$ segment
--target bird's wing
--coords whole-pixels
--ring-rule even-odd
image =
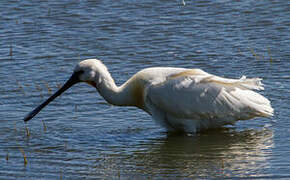
[[[257,78],[249,79],[245,77],[238,79],[229,79],[216,76],[207,73],[201,70],[192,72],[183,72],[169,76],[164,82],[147,86],[145,103],[151,106],[151,105],[170,115],[178,118],[195,119],[210,118],[247,119],[257,116],[268,116],[272,115],[273,111],[268,100],[261,95],[251,90],[252,89],[258,90],[263,89],[261,79]]]

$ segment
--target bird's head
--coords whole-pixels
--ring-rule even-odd
[[[63,86],[56,92],[40,105],[37,107],[27,115],[24,119],[25,122],[31,119],[37,114],[41,111],[42,107],[43,108],[57,97],[60,95],[75,84],[81,82],[85,82],[97,88],[100,83],[101,83],[102,79],[101,75],[106,75],[106,73],[108,73],[106,66],[99,60],[95,59],[86,59],[88,60],[84,60],[77,64],[71,76]]]
[[[105,74],[108,72],[106,67],[100,60],[94,59],[86,59],[88,60],[84,60],[77,64],[74,70],[73,75],[77,76],[75,77],[77,82],[85,82],[95,87],[97,87],[99,83],[100,84],[102,80],[101,75]]]

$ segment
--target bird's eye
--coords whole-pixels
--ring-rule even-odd
[[[79,75],[84,73],[84,70],[80,70],[75,73]]]

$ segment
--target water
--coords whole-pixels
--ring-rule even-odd
[[[0,1],[0,119],[0,179],[114,179],[239,178],[290,178],[289,118],[290,110],[290,75],[289,71],[290,65],[290,3],[284,0],[270,1],[256,1],[252,0],[238,1],[219,0],[215,1],[185,1],[185,6],[179,1],[127,1],[51,1],[47,2],[39,1]],[[31,136],[27,136],[25,126],[22,120],[25,115],[54,92],[70,75],[76,63],[85,58],[99,58],[106,64],[119,85],[139,70],[146,67],[159,66],[172,66],[204,69],[208,72],[227,77],[240,77],[244,75],[263,78],[266,90],[261,93],[270,99],[276,114],[272,119],[260,118],[250,121],[240,122],[235,125],[190,136],[176,135],[168,135],[163,128],[155,124],[147,114],[135,108],[117,107],[108,104],[90,87],[84,84],[78,84],[57,99],[27,124]],[[22,150],[28,160],[25,165]]]

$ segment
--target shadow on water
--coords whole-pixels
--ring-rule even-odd
[[[98,172],[114,174],[110,169],[114,169],[118,176],[127,176],[132,177],[137,176],[154,177],[158,176],[167,177],[244,177],[248,176],[259,177],[266,177],[270,175],[264,173],[261,169],[270,168],[267,160],[272,152],[271,150],[274,145],[273,140],[273,132],[268,129],[255,129],[239,131],[231,129],[217,129],[219,130],[208,131],[197,135],[191,136],[171,134],[165,136],[158,139],[149,140],[144,143],[140,143],[132,153],[128,154],[119,154],[120,156],[116,158],[116,154],[112,155],[108,154],[103,154],[105,158],[96,160],[94,167]]]

